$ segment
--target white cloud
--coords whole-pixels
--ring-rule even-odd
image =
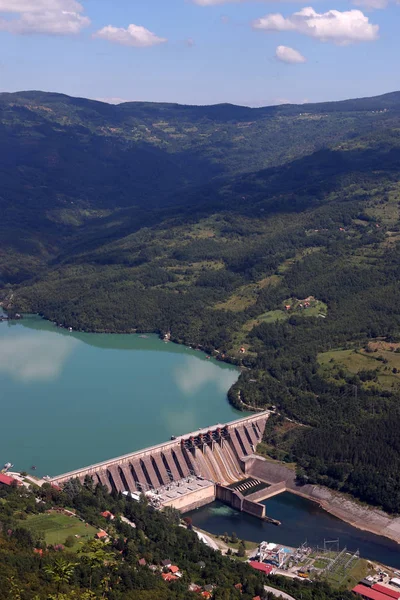
[[[201,361],[196,357],[188,356],[182,365],[176,368],[174,375],[175,382],[179,388],[185,395],[189,396],[197,393],[208,386],[212,385],[221,392],[226,392],[238,378],[238,372],[231,369],[227,369],[221,370],[221,367],[211,362]]]
[[[81,12],[84,8],[75,0],[0,0],[0,12],[19,13],[24,13],[52,11],[58,10],[61,11]]]
[[[90,19],[82,14],[83,10],[83,6],[75,0],[0,0],[0,13],[9,13],[17,16],[9,19],[0,18],[0,30],[16,34],[42,33],[46,34],[61,35],[76,34],[86,27],[90,24]]]
[[[34,337],[28,334],[17,335],[12,339],[5,339],[0,341],[0,372],[5,373],[14,379],[23,383],[29,383],[35,381],[47,381],[57,379],[62,372],[65,363],[70,355],[80,343],[77,339],[71,336],[63,335],[59,336],[49,332],[41,332]]]
[[[167,42],[167,39],[159,37],[144,27],[133,24],[130,24],[127,29],[119,28],[109,25],[103,28],[94,34],[94,37],[105,39],[111,42],[127,46],[140,47],[148,47]]]
[[[331,42],[341,45],[346,45],[351,43],[373,41],[378,39],[379,26],[370,23],[368,17],[363,14],[360,10],[343,11],[331,10],[325,13],[318,13],[311,7],[306,7],[286,18],[281,13],[269,14],[253,22],[253,28],[266,31],[294,31],[317,39],[324,42]]]
[[[290,47],[281,45],[276,48],[275,55],[277,59],[283,62],[291,64],[298,64],[306,62],[306,58],[298,51]]]

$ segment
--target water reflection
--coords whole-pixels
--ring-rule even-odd
[[[50,333],[44,332],[38,335],[33,336],[23,333],[8,337],[0,340],[0,372],[7,374],[15,380],[25,383],[36,381],[50,381],[58,378],[69,355],[79,343],[76,338],[65,336],[57,336]]]
[[[176,383],[182,392],[186,395],[194,395],[210,384],[217,387],[218,390],[224,392],[232,386],[237,379],[237,372],[229,369],[223,369],[210,361],[200,361],[195,357],[189,356],[175,369],[174,376]]]

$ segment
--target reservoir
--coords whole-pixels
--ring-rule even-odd
[[[192,519],[195,526],[217,535],[235,532],[239,538],[258,542],[265,541],[278,543],[295,547],[307,541],[309,545],[314,547],[318,546],[323,547],[324,540],[334,540],[339,539],[341,549],[346,546],[348,550],[354,552],[359,549],[361,557],[380,562],[398,569],[400,568],[400,547],[396,542],[353,527],[321,509],[316,503],[290,493],[285,492],[263,502],[266,507],[266,511],[269,516],[281,521],[282,525],[276,526],[260,520],[244,513],[240,513],[221,503],[215,502],[188,514]]]
[[[203,353],[160,340],[155,334],[144,337],[138,335],[71,333],[35,316],[29,316],[20,321],[0,322],[0,403],[2,427],[0,438],[0,468],[7,462],[12,462],[17,470],[28,470],[35,464],[37,475],[55,475],[169,440],[171,436],[190,432],[209,425],[228,422],[244,415],[231,407],[227,399],[227,391],[238,378],[239,371],[230,365],[207,359]]]

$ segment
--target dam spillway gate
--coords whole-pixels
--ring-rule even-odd
[[[177,437],[169,442],[161,444],[50,478],[50,482],[60,485],[71,479],[78,478],[82,483],[88,475],[95,484],[101,484],[111,491],[134,493],[161,490],[176,489],[184,479],[193,491],[196,486],[194,482],[198,482],[197,488],[205,488],[199,481],[208,481],[211,485],[218,484],[226,486],[245,478],[244,459],[254,453],[257,444],[261,441],[270,412],[266,411],[249,417],[245,417],[224,425],[220,424]]]

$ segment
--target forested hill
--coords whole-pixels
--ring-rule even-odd
[[[238,408],[276,406],[279,413],[302,426],[278,417],[271,420],[261,452],[297,465],[299,480],[327,484],[394,512],[400,512],[400,310],[399,306],[400,252],[400,94],[334,103],[254,109],[224,105],[212,107],[189,107],[165,104],[131,103],[115,106],[53,94],[27,92],[1,95],[0,139],[2,188],[0,196],[0,293],[11,310],[37,312],[68,327],[97,331],[170,331],[173,340],[193,345],[245,367],[239,381],[229,392],[230,401]]]

